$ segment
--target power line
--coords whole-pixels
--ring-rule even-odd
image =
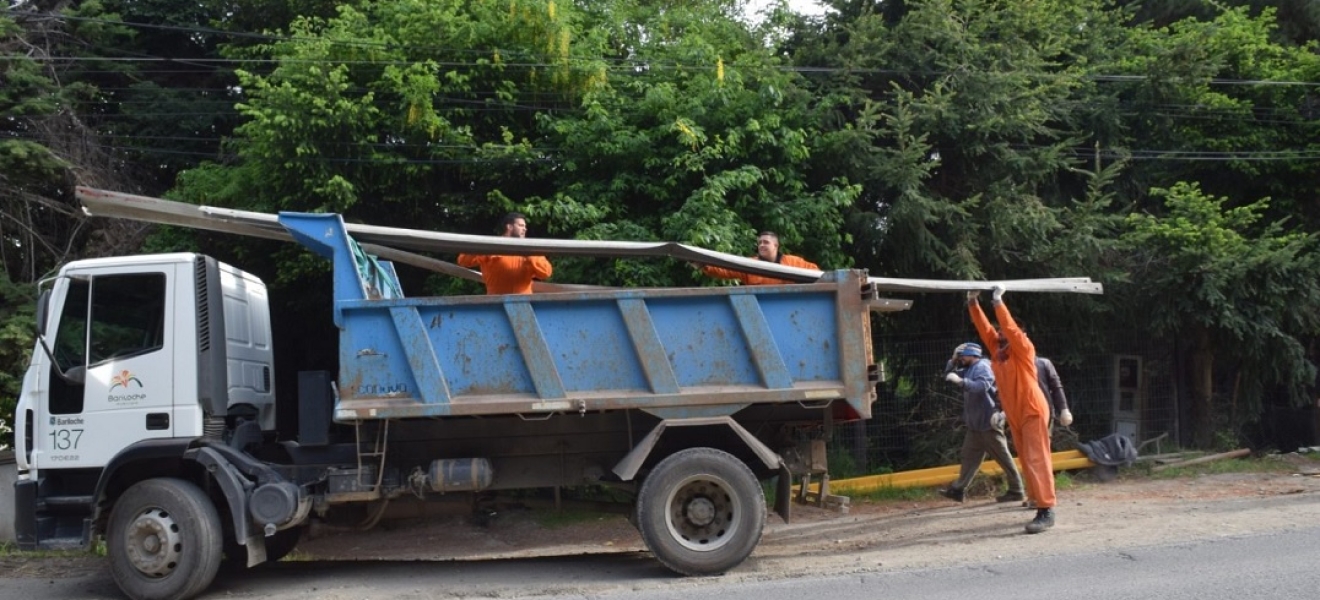
[[[304,65],[389,66],[414,65],[424,62],[443,67],[473,67],[477,69],[549,69],[573,65],[597,67],[599,62],[611,62],[610,58],[569,58],[567,62],[499,62],[435,61],[429,58],[405,59],[273,58],[210,58],[134,57],[95,57],[91,55],[67,55],[67,57],[50,57],[43,60],[51,62],[134,62],[153,63],[186,62],[208,65]],[[778,65],[756,66],[745,66],[730,61],[723,66],[724,70],[764,69],[797,73],[853,74],[872,75],[917,75],[940,76],[949,75],[952,71],[898,70],[894,69],[859,69],[855,67],[823,67]],[[642,59],[614,59],[619,64],[605,67],[611,71],[639,71],[663,69],[694,71],[715,71],[720,67],[709,62],[685,63],[674,61],[646,61]],[[1171,75],[1169,79],[1180,79],[1217,86],[1261,86],[1320,87],[1320,82],[1304,82],[1300,80],[1201,78],[1180,78]],[[1071,78],[1101,82],[1142,82],[1155,77],[1150,75],[1073,75],[1050,73],[1028,73],[1027,75],[1050,79]],[[1023,75],[1022,71],[982,71],[983,74]]]
[[[1320,161],[1320,150],[1246,151],[1194,151],[1180,150],[1092,148],[1077,147],[1058,149],[1064,154],[1080,159],[1103,158],[1113,160],[1123,159],[1133,161],[1235,162]],[[534,148],[530,151],[544,155],[539,157],[493,158],[450,158],[446,159],[314,156],[291,156],[283,160],[291,162],[338,164],[377,164],[383,167],[398,165],[495,165],[545,163],[557,162],[552,156],[563,152],[563,148]],[[148,146],[131,146],[91,142],[88,146],[109,150],[137,153],[195,156],[217,158],[219,153],[181,150]],[[376,149],[405,149],[426,147],[417,145],[405,145],[353,144],[337,144],[346,147],[360,147]],[[480,146],[447,145],[441,148],[481,150]],[[1018,145],[1012,148],[1019,150],[1038,150],[1047,148],[1043,146]],[[36,136],[17,136],[26,139],[41,140]],[[116,138],[135,138],[140,136],[110,136]],[[210,138],[212,142],[222,142],[222,138]],[[190,141],[200,141],[190,138],[184,138]]]
[[[79,21],[196,34],[202,34],[280,42],[312,41],[340,45],[412,50],[440,50],[488,57],[495,51],[518,55],[519,49],[507,48],[476,49],[438,46],[403,45],[390,42],[332,39],[320,37],[283,36],[261,33],[233,31],[195,26],[189,27],[120,21],[87,17],[79,17],[53,13],[28,13],[29,17],[34,16],[56,20]],[[418,60],[390,61],[338,61],[327,59],[278,60],[274,59],[211,59],[154,57],[146,60],[166,62],[198,62],[210,64],[258,64],[269,61],[282,64],[307,62],[341,64],[415,64]],[[802,73],[831,73],[907,75],[918,74],[945,76],[949,72],[923,71],[904,71],[889,69],[864,69],[840,67],[770,65],[772,69]],[[1320,87],[1320,82],[1284,80],[1257,80],[1213,78],[1208,80],[1195,80],[1209,85],[1252,86],[1285,86]],[[626,58],[616,59],[599,57],[588,59],[576,59],[597,62],[619,62],[625,68],[668,68],[665,63],[642,61]],[[1080,77],[1081,79],[1105,82],[1142,82],[1152,77],[1144,75],[1119,75],[1097,74]],[[562,63],[502,62],[502,66],[511,67],[534,68],[561,67]],[[688,64],[673,62],[668,67],[689,70],[715,70],[716,66],[708,63]],[[473,66],[468,62],[439,62],[443,66]],[[1064,77],[1064,74],[1036,73],[1042,77]],[[733,64],[724,68],[736,68]],[[84,58],[67,57],[71,60]]]

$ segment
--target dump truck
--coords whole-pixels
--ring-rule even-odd
[[[333,319],[338,331],[338,363],[332,370],[297,372],[297,390],[276,389],[275,344],[299,344],[301,339],[273,340],[267,290],[260,278],[204,255],[185,252],[72,261],[42,283],[37,311],[38,333],[16,413],[16,533],[20,550],[104,544],[114,580],[129,598],[183,600],[205,591],[222,567],[253,568],[288,555],[311,523],[370,525],[387,515],[389,502],[422,502],[448,495],[593,485],[611,487],[632,500],[630,518],[656,560],[681,575],[719,574],[742,564],[759,542],[768,511],[762,482],[778,481],[774,511],[789,518],[789,483],[804,463],[822,463],[820,433],[833,423],[869,418],[881,373],[871,351],[871,313],[905,308],[908,302],[883,299],[862,270],[831,270],[812,283],[748,287],[592,289],[508,296],[406,297],[394,265],[362,249],[338,214],[282,213],[277,221],[297,242],[333,263]],[[297,437],[277,435],[277,403],[297,403]]]

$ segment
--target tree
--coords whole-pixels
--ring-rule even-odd
[[[814,171],[841,175],[864,186],[845,221],[856,263],[876,275],[936,279],[998,279],[1086,275],[1104,281],[1116,275],[1113,248],[1119,211],[1124,208],[1123,177],[1130,163],[1095,150],[1095,139],[1123,126],[1110,91],[1091,76],[1100,65],[1112,64],[1126,51],[1125,15],[1098,1],[1007,3],[984,0],[924,0],[876,9],[839,2],[851,14],[796,30],[791,39],[795,64],[807,71],[824,133],[816,144]],[[891,374],[929,373],[940,366],[913,362],[917,346],[939,333],[961,338],[969,328],[961,298],[931,294],[920,298],[910,313],[880,322],[888,340],[913,340],[883,349]],[[1098,344],[1106,337],[1095,314],[1105,309],[1104,299],[1023,297],[1014,301],[1035,331],[1048,330]]]
[[[1313,173],[1320,123],[1316,94],[1309,82],[1320,78],[1320,59],[1313,44],[1301,46],[1278,40],[1278,23],[1271,8],[1254,17],[1246,7],[1216,10],[1216,14],[1182,19],[1162,27],[1132,27],[1131,55],[1109,65],[1112,73],[1130,77],[1130,81],[1115,81],[1108,85],[1127,114],[1122,130],[1097,140],[1105,148],[1123,149],[1137,159],[1128,178],[1130,195],[1139,202],[1149,188],[1167,188],[1179,181],[1196,181],[1208,194],[1237,198],[1271,197],[1271,217],[1293,216],[1310,229],[1320,224]]]
[[[1207,196],[1195,183],[1179,183],[1169,188],[1152,189],[1152,196],[1164,200],[1162,214],[1131,214],[1123,241],[1132,262],[1132,282],[1112,292],[1132,306],[1132,315],[1146,315],[1144,323],[1154,335],[1184,337],[1189,355],[1186,377],[1190,385],[1191,440],[1197,447],[1211,447],[1216,424],[1212,401],[1215,364],[1228,364],[1237,366],[1248,391],[1258,397],[1262,389],[1278,383],[1299,402],[1306,398],[1317,371],[1307,359],[1303,341],[1320,332],[1320,283],[1314,278],[1320,263],[1316,234],[1289,230],[1283,220],[1262,223],[1261,215],[1267,211],[1268,198],[1228,209],[1228,198]]]
[[[15,423],[14,416],[21,389],[22,377],[29,362],[33,345],[35,326],[34,296],[31,287],[16,285],[5,273],[0,273],[0,449],[13,448],[14,444],[12,427]]]
[[[97,90],[69,75],[69,62],[56,60],[72,41],[62,22],[25,4],[0,17],[0,48],[5,56],[0,77],[0,196],[7,200],[0,208],[0,260],[10,281],[19,284],[37,281],[66,260],[88,256],[98,256],[136,249],[142,226],[123,223],[88,223],[78,211],[72,194],[74,183],[131,190],[118,157],[99,145],[96,131],[76,108]]]
[[[842,209],[852,202],[860,188],[837,176],[811,180],[812,144],[820,136],[799,77],[783,69],[725,3],[712,2],[667,6],[632,6],[619,2],[592,15],[589,28],[614,62],[602,84],[585,93],[579,110],[541,116],[545,145],[559,149],[556,160],[545,163],[549,193],[534,196],[529,209],[551,221],[558,232],[588,239],[673,240],[731,253],[750,254],[758,231],[777,231],[785,249],[832,269],[852,263],[843,250],[847,237],[839,226]],[[682,265],[595,260],[606,268],[570,263],[564,272],[603,283],[630,285],[668,285],[693,282],[691,270]]]

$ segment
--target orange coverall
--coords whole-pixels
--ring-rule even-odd
[[[712,277],[726,279],[737,279],[745,285],[766,285],[789,284],[794,282],[709,265],[702,267],[702,273]],[[820,270],[816,264],[797,256],[782,254],[777,264],[794,267]],[[748,258],[760,260],[758,256],[753,256]]]
[[[1050,409],[1038,381],[1035,346],[1013,318],[1003,301],[995,305],[996,317],[1003,335],[1009,341],[1006,355],[998,350],[998,336],[977,301],[968,304],[971,318],[986,349],[990,351],[992,365],[1000,395],[1000,399],[1011,429],[1014,445],[1020,460],[1029,498],[1035,500],[1037,508],[1051,508],[1057,505],[1048,424],[1050,416]]]
[[[532,294],[532,279],[547,279],[552,273],[552,266],[544,256],[467,255],[461,253],[458,257],[458,265],[468,268],[479,267],[488,294]]]

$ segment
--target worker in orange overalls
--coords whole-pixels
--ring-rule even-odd
[[[1029,497],[1036,501],[1037,512],[1035,517],[1026,527],[1027,533],[1039,533],[1053,526],[1056,500],[1049,431],[1050,408],[1038,382],[1035,346],[1015,321],[1003,301],[1004,287],[996,286],[993,291],[993,303],[1000,331],[992,326],[977,301],[979,292],[968,292],[968,309],[973,323],[986,348],[998,348],[992,355],[991,364],[1012,434],[1014,445],[1022,465]]]
[[[467,268],[479,267],[488,294],[531,294],[533,279],[545,279],[550,277],[553,269],[549,261],[543,256],[469,255],[461,253],[458,257],[458,264]],[[525,238],[527,229],[526,218],[522,213],[510,212],[501,222],[501,237]]]
[[[771,231],[764,231],[758,234],[757,253],[753,258],[763,261],[794,267],[819,270],[817,265],[800,257],[781,253],[778,235]],[[704,266],[695,264],[706,276],[725,279],[735,279],[740,281],[745,285],[768,285],[789,284],[794,282],[786,280],[743,272],[732,269],[723,268],[710,265]]]

